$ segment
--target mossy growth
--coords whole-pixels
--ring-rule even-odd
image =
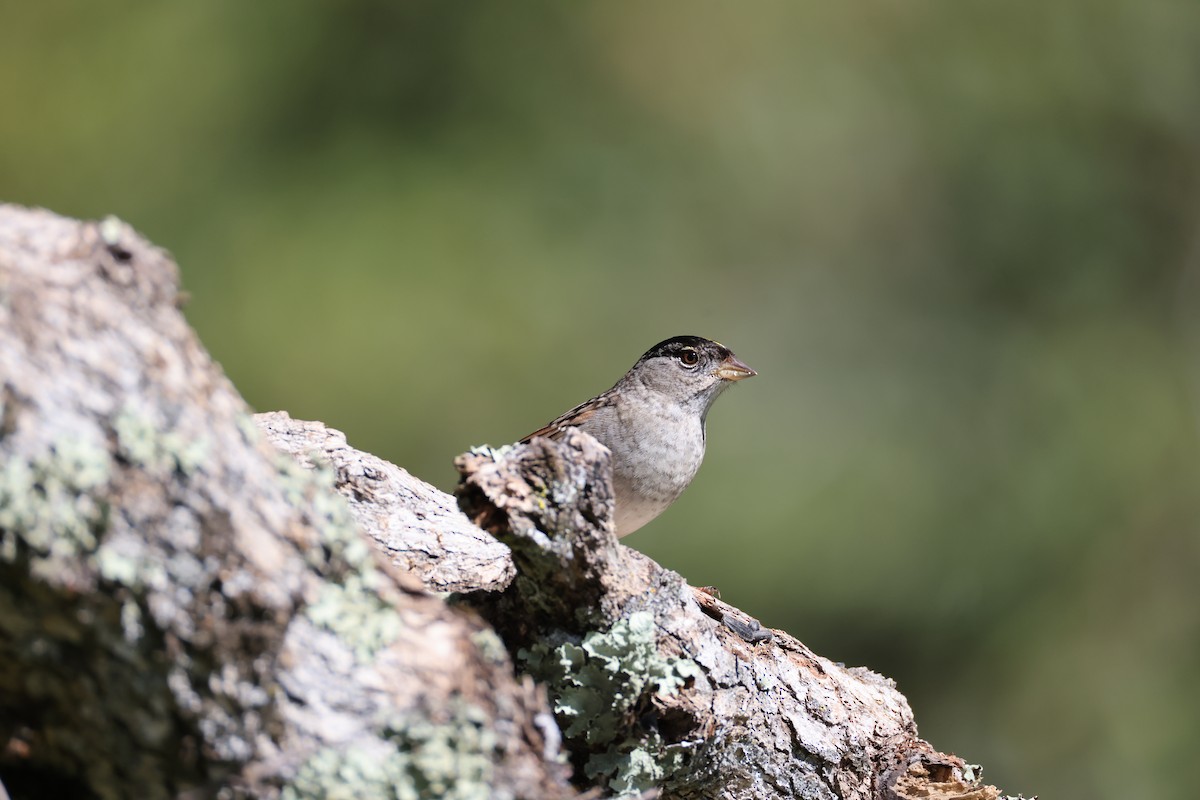
[[[383,728],[381,741],[355,747],[321,750],[306,762],[282,793],[283,800],[356,800],[369,797],[384,800],[487,800],[498,796],[493,790],[493,761],[497,744],[483,711],[467,704],[460,704],[452,708],[450,717],[440,724],[426,719],[405,718]]]
[[[638,612],[614,624],[609,630],[589,633],[580,643],[567,642],[554,646],[540,644],[517,654],[528,671],[548,686],[566,741],[574,753],[583,755],[583,769],[588,778],[605,780],[617,797],[630,797],[663,783],[684,766],[684,751],[665,742],[659,733],[638,723],[639,716],[648,709],[652,698],[673,695],[687,680],[700,676],[699,667],[689,659],[665,657],[657,649],[655,620],[650,612]]]

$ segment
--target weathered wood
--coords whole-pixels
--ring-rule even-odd
[[[749,618],[614,540],[608,453],[586,434],[463,455],[458,501],[386,462],[350,447],[339,432],[278,413],[252,417],[178,313],[175,265],[120,223],[86,224],[10,206],[0,208],[0,775],[14,800],[89,791],[102,798],[303,797],[566,797],[574,794],[557,759],[562,728],[577,784],[631,796],[652,785],[671,798],[998,798],[966,765],[918,738],[911,711],[891,681],[864,669],[832,664],[780,630],[757,636]],[[546,682],[558,713],[556,723],[542,689],[516,670]],[[428,591],[457,593],[450,605]]]
[[[5,205],[0,208],[0,775],[14,800],[48,796],[116,798],[287,797],[562,797],[572,794],[555,759],[557,733],[540,689],[518,676],[498,639],[474,613],[450,607],[375,555],[357,530],[327,471],[305,471],[264,442],[240,397],[200,346],[178,309],[177,270],[168,257],[116,221],[90,224]],[[479,585],[503,580],[503,566],[477,575]],[[451,573],[430,577],[454,585]]]
[[[340,432],[275,413],[255,418],[275,442],[292,440],[287,449],[307,463],[330,463],[344,495],[420,497],[428,506],[412,506],[403,526],[373,526],[368,518],[388,517],[386,509],[354,503],[363,526],[384,550],[396,553],[395,537],[431,541],[452,527],[454,540],[439,559],[403,561],[431,588],[441,587],[448,572],[471,604],[481,608],[519,658],[521,666],[549,680],[562,704],[597,702],[599,710],[569,742],[578,775],[585,773],[590,760],[617,765],[591,782],[634,792],[654,783],[670,798],[956,798],[994,800],[1000,792],[977,781],[962,760],[939,753],[917,736],[910,709],[892,682],[868,670],[831,663],[780,630],[756,644],[745,640],[752,622],[744,613],[686,585],[680,577],[616,541],[610,529],[611,503],[606,450],[584,434],[573,434],[559,444],[547,440],[495,450],[483,449],[460,456],[460,501],[478,523],[509,545],[499,550],[469,532],[475,525],[450,510],[453,499],[393,466],[388,478],[410,488],[380,492],[362,485],[363,477],[385,473],[375,457],[349,448]],[[534,666],[533,652],[569,651],[592,635],[615,656],[610,664],[631,665],[645,674],[620,676],[589,695],[570,675]],[[674,693],[645,692],[618,721],[605,716],[615,701],[603,691],[653,683],[655,669],[684,682]],[[640,650],[611,631],[629,633],[629,620],[650,619],[650,647]],[[518,578],[501,594],[495,577],[516,567]],[[574,717],[559,716],[568,729]]]
[[[565,704],[574,719],[585,718],[585,736],[567,737],[576,763],[624,788],[658,785],[671,798],[844,798],[964,796],[982,800],[998,797],[999,792],[972,779],[960,759],[939,753],[918,737],[910,707],[891,681],[863,668],[847,668],[819,656],[785,633],[776,630],[770,640],[749,644],[734,628],[745,628],[742,613],[702,594],[703,605],[681,577],[616,542],[612,529],[608,452],[591,437],[576,431],[557,443],[545,438],[504,450],[466,454],[456,462],[463,477],[458,494],[466,512],[512,548],[519,576],[501,596],[480,596],[476,601],[511,646],[534,652],[556,642],[558,653],[577,657],[567,670],[536,657],[525,662],[549,681],[561,709]],[[653,652],[616,663],[579,655],[578,642],[638,619],[651,619]],[[644,695],[623,719],[609,720],[593,706],[583,675],[593,662],[632,673],[615,683],[643,687]],[[637,671],[675,671],[675,687],[657,693]],[[600,642],[610,652],[624,643]]]
[[[395,565],[415,575],[431,592],[503,590],[515,574],[508,548],[475,525],[460,511],[454,498],[387,461],[349,447],[343,434],[318,422],[294,420],[283,411],[255,415],[255,421],[271,443],[309,469],[318,463],[334,470],[334,488],[345,497],[361,531],[374,540]]]

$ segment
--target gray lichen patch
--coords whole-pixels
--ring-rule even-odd
[[[326,578],[317,596],[305,609],[305,613],[315,625],[334,633],[351,647],[360,660],[367,660],[396,640],[402,624],[401,618],[385,596],[390,581],[379,568],[370,545],[358,529],[346,500],[335,489],[336,474],[332,466],[317,453],[310,457],[311,469],[280,453],[274,463],[290,506],[306,509],[318,537],[305,550],[306,561]]]
[[[46,452],[33,459],[7,459],[0,469],[0,559],[11,562],[16,556],[20,542],[30,549],[35,569],[44,566],[53,569],[54,564],[94,550],[107,521],[108,507],[101,490],[109,481],[112,468],[111,459],[105,447],[94,439],[86,436],[63,437],[50,445]]]
[[[322,533],[322,542],[331,549],[333,557],[340,559],[353,569],[363,571],[374,569],[374,562],[370,545],[358,528],[345,498],[337,492],[335,486],[337,478],[334,468],[323,458],[313,458],[314,469],[308,472],[313,488],[309,508],[314,517],[313,523]]]
[[[530,673],[547,684],[565,736],[573,750],[588,754],[584,767],[589,778],[603,778],[618,796],[632,796],[662,783],[683,766],[684,756],[679,748],[668,745],[657,732],[638,725],[637,714],[656,696],[663,697],[674,694],[690,679],[701,676],[699,667],[688,659],[662,656],[657,646],[654,616],[648,612],[637,612],[617,622],[609,630],[589,633],[579,644],[567,642],[554,646],[540,644],[518,654]]]
[[[395,641],[400,631],[402,622],[396,610],[382,600],[378,590],[383,577],[378,571],[372,569],[360,575],[349,576],[340,584],[331,582],[323,584],[315,601],[306,607],[305,613],[314,624],[334,633],[353,649],[359,660],[366,661]]]
[[[284,453],[277,453],[273,463],[288,506],[305,510],[309,515],[313,529],[319,532],[319,539],[313,541],[305,553],[307,562],[325,575],[349,573],[367,573],[375,570],[376,566],[370,545],[357,526],[347,501],[335,488],[337,477],[333,466],[317,453],[309,458],[314,467],[308,469]]]
[[[449,717],[441,723],[418,717],[399,719],[383,727],[380,740],[339,749],[324,748],[305,762],[282,794],[283,800],[354,800],[367,797],[388,800],[486,800],[506,797],[493,790],[493,763],[498,742],[489,727],[486,712],[464,703],[451,706]]]
[[[116,541],[107,541],[96,551],[94,561],[99,574],[106,580],[133,589],[138,589],[145,585],[160,585],[165,582],[165,572],[159,560],[148,556],[144,544],[135,540],[131,537],[121,537]]]
[[[504,445],[497,448],[487,444],[474,446],[469,449],[469,454],[482,456],[493,461],[501,461],[513,449],[513,445]]]
[[[128,404],[116,414],[112,422],[113,430],[116,436],[118,455],[130,463],[154,475],[164,475],[176,471],[185,476],[193,474],[205,461],[212,446],[205,437],[188,437],[177,431],[165,429],[150,413]]]
[[[496,665],[504,665],[508,663],[508,652],[503,642],[492,628],[481,628],[470,635],[471,642],[476,648],[483,659]]]

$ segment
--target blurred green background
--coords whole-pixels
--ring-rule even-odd
[[[985,777],[1010,791],[1056,798],[1191,798],[1200,727],[1200,395],[1200,192],[1200,5],[1193,0],[1136,2],[594,3],[375,2],[23,3],[0,3],[0,198],[86,218],[116,213],[176,256],[193,299],[186,312],[209,349],[257,410],[281,409],[343,429],[352,441],[449,490],[454,456],[475,443],[509,443],[613,382],[651,343],[689,332],[723,340],[762,375],[725,395],[711,415],[708,464],[672,511],[626,542],[836,660],[867,666],[897,679],[929,741],[986,766]]]

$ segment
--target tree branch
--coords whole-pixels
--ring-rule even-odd
[[[673,798],[998,798],[962,761],[919,740],[908,704],[886,677],[824,660],[784,632],[756,632],[748,617],[615,541],[607,450],[584,434],[462,455],[458,501],[382,460],[350,448],[341,433],[279,413],[251,417],[178,313],[175,265],[119,222],[88,224],[7,205],[0,210],[0,771],[13,799],[89,792],[98,797],[564,797],[574,795],[557,756],[562,735],[578,786],[633,796],[652,787]],[[550,690],[556,717],[533,676]],[[449,603],[429,592],[456,592]]]
[[[498,796],[559,798],[571,793],[556,758],[557,734],[542,692],[516,675],[504,648],[476,614],[449,606],[373,554],[331,486],[330,473],[305,471],[264,442],[239,396],[206,354],[178,310],[177,270],[168,258],[119,222],[81,223],[8,205],[0,213],[0,772],[14,800],[51,796],[118,798],[283,797]],[[477,575],[479,585],[502,580],[503,566]],[[431,579],[454,583],[453,573],[431,572]]]

